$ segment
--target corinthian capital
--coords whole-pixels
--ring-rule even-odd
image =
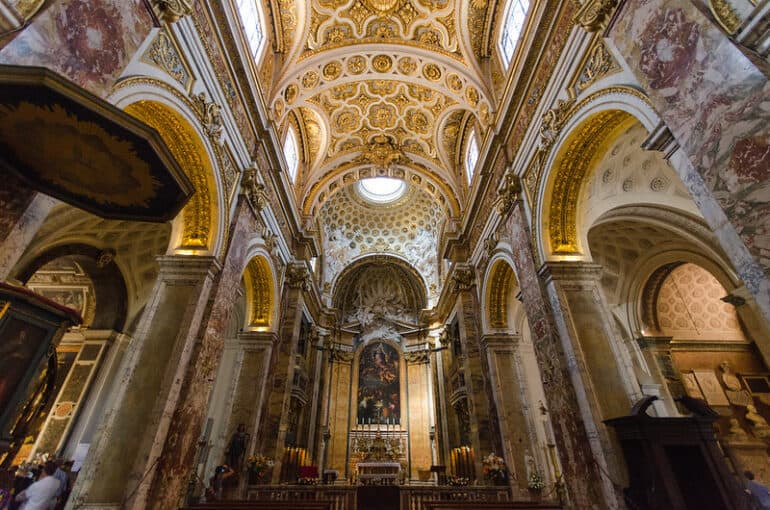
[[[194,0],[152,0],[152,2],[159,15],[162,20],[168,23],[173,23],[185,16],[193,14],[193,4]]]
[[[588,32],[595,32],[600,30],[606,26],[608,20],[609,20],[618,4],[618,0],[585,0],[574,19]]]

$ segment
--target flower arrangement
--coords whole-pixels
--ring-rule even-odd
[[[489,455],[482,459],[484,478],[490,481],[498,483],[505,482],[507,478],[507,472],[505,463],[503,458],[496,456],[493,451]]]
[[[465,486],[469,485],[470,480],[466,477],[460,477],[449,475],[447,478],[447,485],[454,486]]]
[[[251,473],[250,478],[254,479],[258,483],[262,482],[267,479],[270,471],[274,465],[274,460],[262,455],[253,455],[248,458],[248,471]]]
[[[529,490],[536,491],[542,491],[545,487],[545,482],[541,474],[537,471],[533,471],[529,476],[527,486]]]

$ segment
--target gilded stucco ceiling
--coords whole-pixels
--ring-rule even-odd
[[[298,123],[306,158],[297,187],[303,214],[315,216],[320,210],[319,195],[323,193],[327,199],[342,187],[330,191],[328,184],[342,173],[369,169],[371,173],[393,175],[394,170],[415,175],[422,181],[429,182],[441,197],[447,214],[457,217],[465,183],[458,165],[458,147],[464,137],[461,129],[475,122],[485,127],[490,123],[493,106],[489,84],[482,76],[478,62],[483,53],[484,25],[490,9],[486,0],[315,0],[308,3],[280,0],[281,44],[285,57],[270,99],[274,122],[284,130],[289,122]]]

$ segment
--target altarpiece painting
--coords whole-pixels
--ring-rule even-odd
[[[359,363],[358,409],[357,418],[357,424],[400,424],[400,392],[399,355],[395,348],[384,342],[374,342],[365,347],[362,352]]]

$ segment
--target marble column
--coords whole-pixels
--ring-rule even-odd
[[[756,56],[737,45],[692,0],[626,0],[619,7],[604,34],[625,60],[684,153],[683,164],[673,164],[732,263],[756,301],[766,320],[770,320],[770,285],[767,276],[770,271],[770,188],[766,185],[770,177],[770,83],[765,67]]]
[[[496,452],[506,460],[512,485],[521,496],[527,493],[527,467],[524,451],[537,452],[538,448],[534,424],[528,419],[526,410],[529,406],[526,394],[527,382],[522,370],[518,346],[520,340],[517,335],[497,334],[482,337],[482,350],[489,367],[489,376],[500,425],[501,435],[505,440],[501,451]]]
[[[35,191],[31,189],[13,174],[0,169],[0,181],[4,182],[0,190],[0,282],[8,277],[53,207],[59,202],[53,198]]]
[[[292,263],[287,268],[280,309],[286,311],[282,315],[278,344],[273,350],[270,364],[271,372],[268,378],[267,386],[269,393],[266,398],[259,434],[258,443],[261,447],[261,453],[275,461],[272,476],[272,483],[279,483],[288,426],[289,408],[295,368],[295,359],[303,312],[303,293],[309,285],[310,273],[304,263]]]
[[[464,357],[464,375],[471,421],[471,438],[475,452],[475,462],[476,478],[482,481],[482,458],[492,452],[502,451],[498,420],[492,390],[487,359],[482,353],[481,344],[481,325],[479,315],[480,306],[476,294],[477,290],[472,267],[457,264],[450,275],[457,295],[460,330]]]
[[[191,347],[195,344],[220,264],[213,257],[177,256],[161,256],[159,260],[160,272],[133,339],[127,348],[110,406],[105,413],[73,490],[67,509],[93,505],[103,509],[127,508],[126,496],[135,495],[141,483],[148,479],[148,470],[157,466],[158,456],[150,458],[152,447],[163,422],[167,432],[171,414],[165,408],[172,390],[178,392],[182,381],[178,378],[177,369],[189,362]]]
[[[567,338],[561,338],[554,322],[554,317],[545,287],[537,274],[531,244],[531,235],[523,204],[520,200],[515,203],[506,223],[506,228],[510,232],[513,258],[517,279],[520,285],[524,308],[531,331],[536,357],[542,380],[547,409],[553,425],[553,442],[556,446],[563,471],[563,481],[569,508],[586,509],[596,508],[615,509],[619,507],[618,498],[610,480],[601,473],[607,469],[607,463],[598,438],[597,425],[589,403],[582,374],[578,371],[574,348]]]
[[[198,334],[185,344],[173,376],[173,384],[168,393],[164,395],[165,401],[148,460],[143,470],[145,475],[131,503],[134,509],[145,508],[168,509],[182,507],[200,452],[199,443],[203,431],[210,397],[224,345],[223,339],[237,301],[243,270],[246,266],[248,242],[261,227],[257,216],[245,196],[241,195],[229,229],[229,237],[222,270],[217,276],[210,297],[210,303],[203,312],[197,330]]]

